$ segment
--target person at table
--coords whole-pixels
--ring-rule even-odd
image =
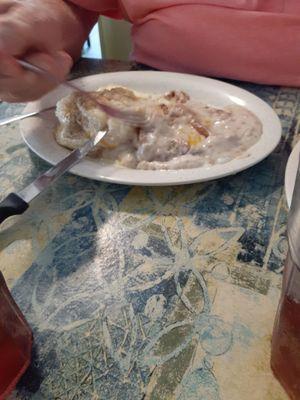
[[[0,0],[0,99],[13,102],[34,100],[44,94],[52,88],[46,80],[36,74],[24,70],[16,62],[15,58],[22,58],[47,70],[61,81],[67,76],[74,62],[80,55],[83,44],[100,14],[116,18],[124,18],[132,22],[133,53],[132,58],[138,62],[163,70],[184,72],[216,77],[250,81],[265,84],[300,86],[299,66],[300,62],[300,0],[197,0],[190,2],[183,0],[44,0]]]

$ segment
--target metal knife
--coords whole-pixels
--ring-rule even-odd
[[[26,118],[35,116],[50,110],[52,110],[56,108],[56,106],[52,106],[41,110],[25,114],[21,114],[16,116],[10,117],[3,119],[0,120],[0,127],[17,121],[22,120]]]
[[[10,193],[5,199],[0,202],[0,224],[7,218],[11,216],[21,214],[25,212],[29,206],[29,203],[42,192],[46,189],[56,180],[73,166],[79,162],[89,151],[93,149],[96,144],[106,135],[107,131],[99,131],[94,137],[86,142],[82,147],[75,150],[57,164],[41,175],[25,188],[17,193]]]

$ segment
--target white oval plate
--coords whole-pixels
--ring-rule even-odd
[[[299,141],[294,148],[292,152],[289,157],[285,173],[285,192],[287,200],[288,205],[290,208],[291,204],[292,198],[297,173],[298,163],[299,165],[300,147],[300,141]]]
[[[193,100],[197,100],[217,107],[221,107],[234,103],[248,108],[260,119],[263,125],[263,134],[259,141],[245,153],[244,158],[235,159],[225,164],[190,169],[174,170],[158,170],[154,171],[129,169],[95,160],[85,159],[69,171],[75,174],[96,180],[135,185],[177,185],[210,180],[234,174],[252,166],[266,157],[274,150],[281,138],[281,124],[275,112],[264,101],[252,94],[235,86],[215,80],[191,75],[163,72],[146,71],[132,71],[100,74],[77,79],[76,83],[85,89],[92,90],[112,84],[128,86],[133,89],[150,93],[163,93],[170,90],[182,90],[188,93]],[[51,164],[55,164],[68,154],[67,150],[58,145],[54,139],[53,132],[56,122],[54,112],[50,112],[41,116],[23,120],[21,124],[21,131],[25,142],[33,152]],[[31,103],[27,106],[24,112],[28,112],[53,105],[62,97],[69,93],[68,89],[60,87],[37,102]]]

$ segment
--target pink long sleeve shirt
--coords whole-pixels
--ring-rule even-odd
[[[111,0],[71,0],[83,8],[114,17],[127,19],[133,23],[132,35],[133,43],[132,59],[162,70],[178,71],[210,76],[230,78],[268,84],[300,86],[300,0]]]

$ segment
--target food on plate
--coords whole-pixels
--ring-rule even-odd
[[[225,163],[233,159],[245,156],[247,150],[257,142],[262,134],[262,124],[254,114],[245,108],[237,105],[229,105],[221,109],[208,105],[192,101],[187,93],[179,91],[171,91],[165,94],[148,94],[135,91],[125,87],[117,86],[110,86],[90,93],[99,101],[122,109],[131,110],[145,118],[148,122],[142,126],[132,126],[122,121],[108,116],[88,97],[80,93],[73,93],[57,102],[56,115],[59,121],[59,125],[55,133],[56,140],[61,145],[70,149],[74,149],[81,146],[99,130],[109,130],[106,135],[91,153],[91,157],[98,157],[103,160],[116,163],[125,167],[148,170],[193,168],[208,165]]]

